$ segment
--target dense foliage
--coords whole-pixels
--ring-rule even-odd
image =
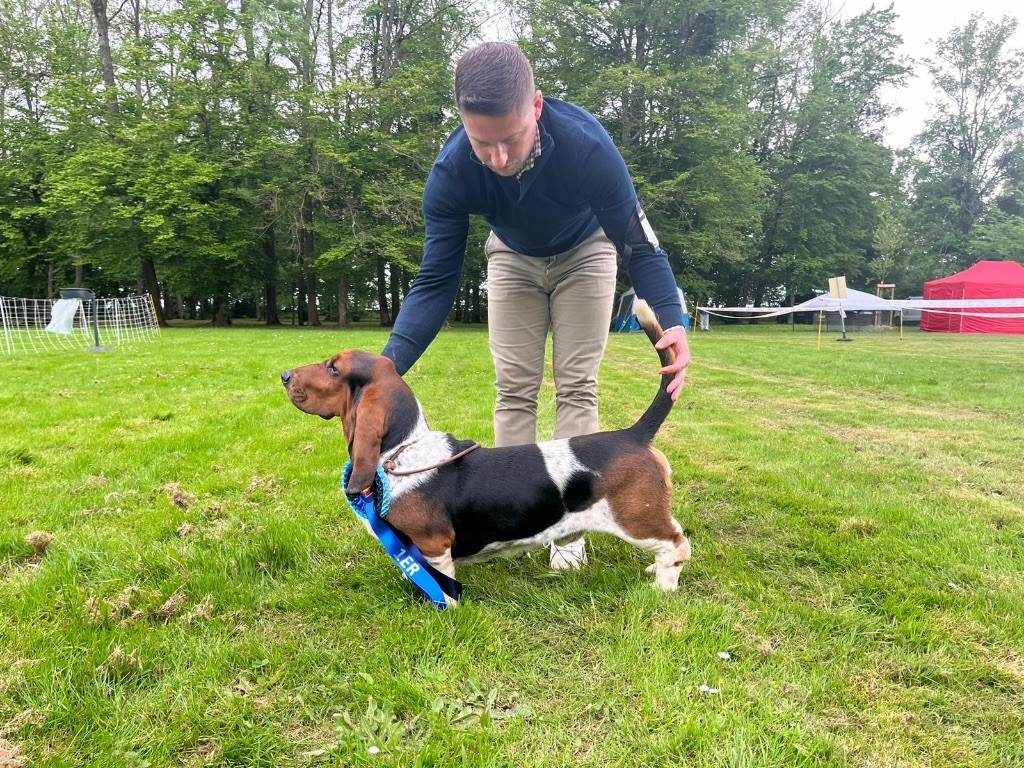
[[[458,119],[451,107],[452,62],[473,41],[493,36],[495,12],[533,59],[542,91],[579,103],[598,115],[622,150],[681,285],[700,302],[782,302],[822,286],[829,275],[845,274],[854,287],[894,281],[903,295],[919,292],[921,280],[985,258],[1020,258],[1024,249],[1024,56],[1007,48],[1017,22],[976,16],[938,43],[926,66],[941,97],[912,150],[897,158],[883,142],[883,123],[895,108],[882,95],[905,80],[914,63],[900,58],[891,7],[844,20],[818,5],[745,0],[510,0],[499,4],[466,0],[161,0],[0,0],[0,294],[51,297],[59,286],[84,283],[103,295],[148,290],[168,317],[205,317],[222,324],[243,313],[269,322],[344,323],[371,313],[389,325],[414,279],[422,248],[420,197],[432,158]],[[474,223],[455,319],[478,321],[484,314],[483,222]]]

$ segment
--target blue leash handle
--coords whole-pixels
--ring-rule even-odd
[[[346,498],[356,515],[367,522],[388,555],[406,578],[437,608],[444,609],[452,602],[458,601],[462,593],[462,584],[434,568],[418,548],[403,534],[388,523],[385,519],[390,509],[390,491],[387,477],[382,467],[378,465],[373,486],[354,499]],[[344,468],[341,481],[342,490],[346,489],[353,465],[348,461]]]

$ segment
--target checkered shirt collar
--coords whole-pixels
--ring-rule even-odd
[[[537,159],[541,154],[542,148],[540,131],[538,122],[536,129],[534,143],[531,152],[520,169],[515,175],[516,181],[521,181],[523,175],[534,167]]]

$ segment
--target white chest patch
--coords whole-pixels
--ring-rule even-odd
[[[405,443],[406,447],[402,450],[396,461],[395,469],[401,471],[417,470],[437,464],[452,455],[447,434],[429,430],[420,406],[419,420],[416,427]],[[409,475],[389,475],[390,492],[393,500],[432,479],[437,473],[436,469]],[[380,459],[383,463],[399,451],[400,447],[381,455]]]

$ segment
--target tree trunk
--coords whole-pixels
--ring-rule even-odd
[[[271,326],[277,326],[281,325],[280,314],[278,304],[276,282],[272,280],[268,280],[265,284],[266,320],[266,325]]]
[[[306,296],[308,324],[312,327],[317,327],[321,326],[317,305],[317,281],[315,271],[312,265],[313,261],[314,242],[313,229],[313,197],[311,191],[307,189],[304,194],[300,216],[300,263],[306,267]]]
[[[392,324],[388,303],[385,263],[383,258],[377,257],[377,278],[378,300],[380,312],[380,326],[389,328]]]
[[[461,284],[456,295],[456,299],[454,305],[454,311],[453,320],[456,322],[463,322],[463,317],[464,296],[465,286]]]
[[[91,0],[91,5],[94,17],[96,21],[99,46],[100,61],[106,96],[108,112],[112,115],[119,115],[119,109],[109,35],[109,19],[107,15],[107,0]]]
[[[278,263],[276,251],[276,237],[274,225],[270,224],[264,235],[265,277],[266,321],[267,326],[279,326],[281,323],[278,303],[276,282],[278,271]]]
[[[396,320],[401,310],[400,281],[400,276],[403,270],[401,266],[391,261],[390,268],[390,284],[392,321]]]
[[[213,301],[211,325],[215,327],[226,327],[231,325],[230,301],[228,296],[224,294],[218,294],[214,296]]]
[[[348,288],[348,282],[344,272],[339,276],[337,289],[338,291],[338,323],[339,327],[344,328],[349,325],[349,320],[347,304]]]
[[[132,14],[132,23],[135,39],[137,44],[142,45],[142,37],[141,0],[132,0],[131,4]],[[140,105],[143,103],[144,99],[143,87],[141,75],[137,75],[134,83],[137,97]]]
[[[306,291],[307,311],[308,325],[311,327],[321,327],[317,302],[318,292],[318,283],[315,271],[311,266],[306,273]]]
[[[328,74],[332,94],[337,93],[338,58],[334,35],[333,0],[327,0],[326,6],[327,21],[326,26],[328,61]],[[333,98],[331,102],[331,110],[335,126],[340,126],[341,120],[339,99]]]
[[[480,295],[480,285],[478,281],[474,281],[472,285],[472,309],[471,322],[478,324],[482,322]]]
[[[243,33],[246,53],[246,61],[251,64],[255,59],[255,49],[253,27],[253,20],[250,11],[251,4],[249,0],[240,0],[239,7],[239,23]]]
[[[56,266],[52,260],[47,263],[47,287],[46,298],[52,300],[54,297],[55,290],[54,289]]]
[[[160,289],[156,273],[155,265],[151,257],[144,257],[141,262],[142,276],[146,289],[152,298],[157,317],[159,327],[167,327],[162,305]]]

